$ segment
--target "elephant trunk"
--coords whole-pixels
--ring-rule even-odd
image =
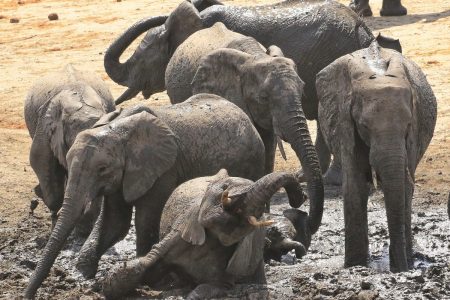
[[[406,152],[405,145],[401,145],[396,149],[392,149],[392,142],[390,146],[380,147],[381,150],[371,150],[370,157],[371,163],[377,173],[380,177],[384,194],[390,240],[390,257],[391,271],[396,272],[407,271],[408,267],[406,245],[406,232],[405,228],[406,216],[405,217],[406,209],[405,188]]]
[[[67,239],[81,216],[83,212],[84,205],[84,201],[79,201],[78,197],[72,197],[72,195],[76,195],[76,191],[73,190],[71,182],[69,180],[60,215],[47,243],[42,257],[33,273],[25,292],[25,298],[33,298],[37,290],[43,281],[47,276],[53,264]]]
[[[280,172],[279,173],[275,172],[267,175],[261,178],[257,181],[250,187],[247,195],[250,202],[246,204],[247,209],[252,212],[257,211],[261,211],[262,215],[262,208],[264,208],[265,204],[270,201],[271,197],[282,187],[290,187],[294,186],[298,184],[298,179],[296,175],[290,173]],[[299,193],[298,197],[302,197],[301,190],[300,188]],[[291,197],[295,193],[291,193]]]
[[[324,192],[323,181],[317,153],[311,139],[305,116],[300,103],[300,97],[296,97],[294,104],[288,103],[280,105],[281,109],[274,112],[273,119],[276,133],[278,131],[283,140],[287,141],[295,152],[300,162],[307,181],[308,193],[310,199],[309,218],[309,228],[312,235],[318,230],[321,223],[323,211],[324,197]]]
[[[128,80],[129,78],[129,71],[128,66],[131,62],[133,58],[129,58],[125,63],[120,63],[119,58],[129,45],[140,35],[151,28],[162,25],[167,20],[168,16],[160,16],[156,17],[152,17],[141,20],[134,24],[112,43],[105,53],[104,64],[105,69],[110,78],[117,83],[122,85],[129,86]],[[127,93],[133,94],[132,90]]]

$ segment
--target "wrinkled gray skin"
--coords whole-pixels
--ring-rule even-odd
[[[290,143],[302,165],[308,183],[309,195],[313,202],[323,201],[323,187],[321,171],[316,152],[311,139],[302,107],[301,102],[304,84],[297,74],[294,62],[286,58],[278,47],[272,46],[266,51],[255,39],[230,31],[221,23],[217,23],[211,27],[198,31],[185,40],[177,49],[171,59],[166,70],[166,79],[167,91],[172,103],[182,102],[193,93],[210,93],[219,95],[239,106],[248,115],[255,125],[264,143],[266,151],[266,160],[265,167],[266,173],[272,172],[274,167],[276,137]],[[314,234],[320,223],[318,215],[316,224],[311,224],[311,230]],[[185,2],[181,5],[189,5],[193,11],[192,5]]]
[[[56,221],[57,213],[63,204],[65,182],[67,178],[67,168],[66,155],[76,136],[80,132],[91,127],[101,116],[114,110],[115,106],[113,98],[106,84],[97,75],[87,72],[80,72],[71,65],[67,65],[64,69],[59,72],[46,76],[35,83],[27,95],[24,106],[24,117],[30,135],[33,139],[30,152],[30,164],[38,178],[39,184],[35,189],[37,195],[41,198],[52,213],[53,225]],[[86,209],[85,219],[81,221],[78,232],[87,235],[89,230],[99,211],[99,206]]]
[[[184,103],[168,107],[151,110],[145,107],[136,107],[121,112],[113,112],[101,118],[93,129],[86,130],[78,135],[67,155],[68,177],[61,214],[46,246],[42,257],[31,278],[25,293],[25,297],[32,297],[41,283],[47,275],[53,263],[82,212],[84,207],[99,195],[104,195],[102,210],[91,234],[81,250],[77,267],[85,277],[91,278],[95,275],[100,257],[107,249],[126,236],[130,225],[133,205],[135,207],[136,247],[138,256],[145,255],[159,239],[159,224],[161,213],[165,203],[172,192],[179,184],[192,178],[214,174],[223,167],[227,168],[230,174],[254,180],[264,175],[264,146],[256,130],[246,115],[235,105],[215,95],[199,94]]]
[[[249,224],[249,217],[253,216],[257,219],[262,217],[265,205],[279,188],[284,187],[287,191],[291,202],[300,202],[304,197],[295,175],[287,173],[270,173],[256,182],[241,178],[229,177],[225,170],[221,170],[217,175],[210,177],[196,178],[181,185],[173,192],[164,209],[161,220],[161,241],[145,256],[127,263],[126,267],[119,268],[103,283],[103,290],[106,297],[122,297],[131,291],[144,281],[151,284],[172,271],[197,287],[188,295],[187,299],[208,299],[225,296],[227,288],[238,282],[266,284],[263,259],[264,237],[263,227]]]
[[[311,235],[308,224],[308,215],[307,213],[297,209],[288,209],[283,212],[283,216],[279,216],[271,215],[270,218],[276,222],[266,228],[266,242],[264,252],[264,257],[265,261],[272,259],[280,261],[282,256],[285,255],[292,250],[294,250],[298,260],[306,254],[311,241]]]
[[[390,259],[391,271],[405,271],[412,266],[411,202],[413,194],[415,170],[432,137],[436,121],[437,107],[436,100],[425,76],[418,66],[397,52],[379,47],[375,41],[370,47],[339,58],[323,70],[317,76],[317,88],[319,99],[319,118],[323,135],[332,152],[342,162],[345,230],[345,266],[366,265],[369,253],[367,219],[368,182],[372,182],[372,168],[380,180],[385,200],[390,241]]]
[[[380,16],[402,16],[407,14],[407,9],[402,5],[400,0],[383,0],[382,5],[380,12]],[[349,7],[359,14],[363,16],[372,16],[373,14],[369,4],[369,0],[351,0]]]
[[[349,8],[334,1],[294,1],[290,0],[270,5],[246,7],[239,7],[219,5],[217,1],[205,0],[196,0],[191,4],[185,1],[168,16],[151,17],[137,22],[123,33],[106,51],[104,61],[105,69],[112,80],[129,88],[116,100],[116,105],[141,93],[146,98],[165,89],[164,75],[170,59],[176,49],[185,39],[198,30],[209,27],[217,22],[221,22],[232,31],[254,38],[266,47],[277,45],[287,57],[295,62],[300,77],[305,83],[303,96],[301,100],[306,119],[317,119],[317,98],[315,88],[315,75],[323,68],[340,56],[368,46],[375,37],[362,20]],[[327,171],[330,161],[330,154],[320,134],[317,134],[316,145],[322,172]],[[131,57],[122,64],[119,59],[128,46],[139,36],[149,30]],[[399,43],[391,43],[389,41],[385,44],[396,47]],[[206,40],[201,44],[207,44]]]

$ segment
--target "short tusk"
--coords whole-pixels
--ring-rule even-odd
[[[222,194],[221,201],[223,207],[230,205],[232,201],[231,198],[228,197],[229,192],[227,191],[229,190],[225,190]]]
[[[249,216],[248,218],[248,222],[252,225],[256,227],[270,226],[270,225],[274,224],[274,221],[272,220],[259,221],[253,216]]]
[[[276,136],[277,140],[278,147],[280,151],[282,157],[286,162],[287,158],[286,155],[282,142],[281,138],[278,135],[277,138]]]

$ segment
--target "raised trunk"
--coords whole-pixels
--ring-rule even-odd
[[[309,220],[309,226],[311,234],[314,234],[318,229],[321,223],[323,211],[324,195],[323,181],[321,171],[317,154],[308,129],[305,116],[302,110],[298,108],[300,104],[298,101],[298,105],[287,105],[283,106],[283,111],[274,117],[274,124],[277,124],[283,139],[289,143],[296,154],[300,162],[307,181],[308,193],[310,201]]]
[[[107,73],[110,77],[113,80],[117,83],[122,85],[129,86],[128,80],[129,76],[128,65],[131,63],[130,58],[124,63],[120,63],[119,58],[129,45],[141,34],[153,27],[159,26],[164,24],[168,17],[166,16],[159,16],[157,17],[152,17],[138,21],[128,29],[110,45],[105,54],[104,61],[104,66]]]
[[[290,203],[302,203],[303,199],[303,192],[300,186],[298,176],[295,174],[283,172],[275,172],[267,175],[261,178],[252,185],[249,189],[247,196],[246,210],[256,217],[260,217],[266,204],[268,204],[272,196],[282,187],[286,188]]]
[[[406,208],[405,195],[405,179],[406,157],[404,147],[400,147],[400,149],[388,150],[390,148],[381,148],[384,153],[375,153],[371,152],[372,163],[377,173],[381,178],[385,201],[390,241],[390,264],[392,272],[408,271],[405,229],[405,212]]]

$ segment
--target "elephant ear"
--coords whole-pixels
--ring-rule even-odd
[[[199,30],[203,29],[203,24],[200,16],[198,11],[193,4],[187,1],[183,1],[170,15],[166,21],[165,26],[168,33],[169,53],[172,54],[180,44],[181,44],[192,34]]]
[[[221,96],[233,102],[237,101],[242,98],[241,81],[241,70],[242,66],[248,59],[252,58],[252,56],[244,52],[233,49],[224,48],[213,51],[201,60],[199,66],[191,84],[193,94],[204,93],[209,93]]]
[[[227,265],[226,272],[235,276],[243,277],[253,275],[259,263],[263,260],[263,252],[265,241],[265,229],[262,227],[258,227],[248,235],[244,239],[239,242],[232,256]]]
[[[191,209],[186,218],[184,223],[180,227],[181,236],[183,240],[194,245],[200,245],[204,244],[206,237],[205,228],[201,225],[199,220],[200,206],[196,206]]]
[[[129,203],[144,195],[153,185],[157,179],[174,165],[177,157],[177,147],[176,138],[174,134],[166,124],[158,118],[146,112],[142,112],[131,116],[118,119],[110,124],[111,129],[121,134],[125,145],[125,165],[123,179],[123,193],[125,201]]]
[[[348,137],[354,131],[350,118],[352,98],[351,81],[348,69],[348,65],[352,59],[350,55],[346,55],[336,60],[321,71],[316,76],[316,88],[319,101],[318,108],[318,119],[322,133],[326,142],[332,153],[336,156],[340,157],[340,146],[342,137]],[[340,130],[343,130],[344,135],[340,135]]]

